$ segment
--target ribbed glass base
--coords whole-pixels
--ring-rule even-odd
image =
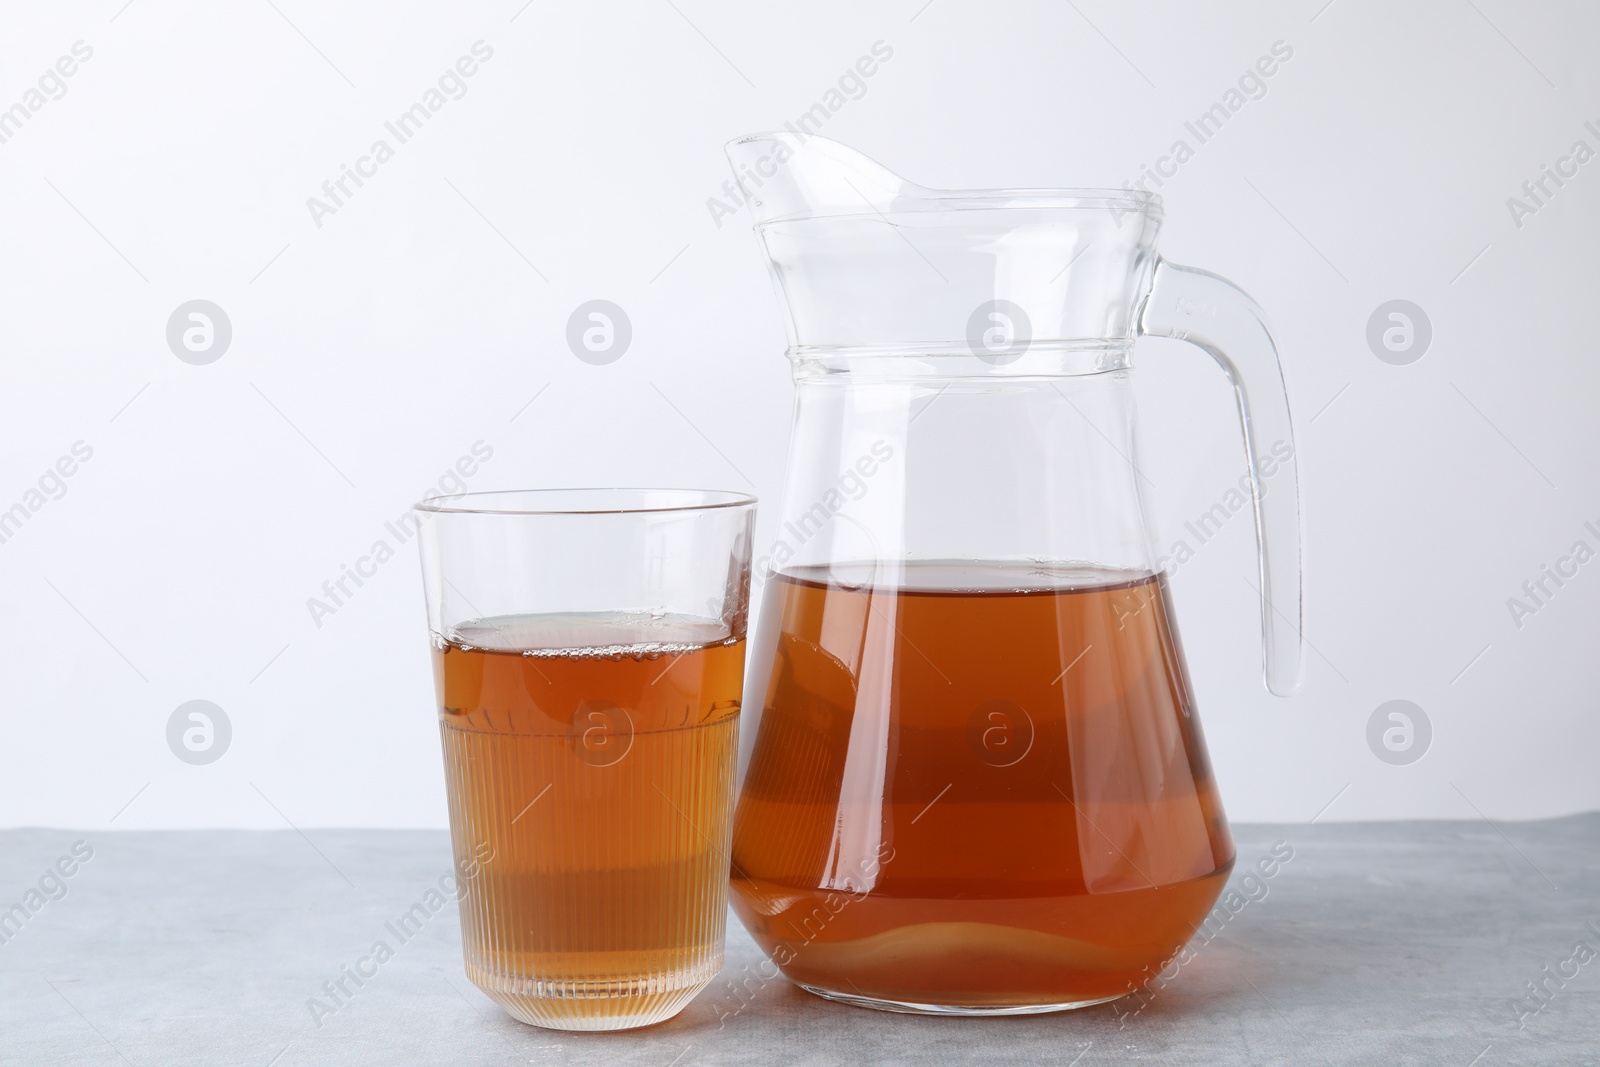
[[[545,1028],[574,1031],[612,1031],[649,1026],[672,1018],[709,983],[724,965],[721,956],[679,973],[612,981],[552,982],[491,972],[468,962],[465,970],[469,979],[518,1021]]]

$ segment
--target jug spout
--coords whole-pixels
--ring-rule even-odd
[[[727,143],[726,150],[741,201],[757,224],[785,218],[893,210],[897,199],[914,198],[929,192],[907,182],[866,156],[842,144],[823,138],[781,131],[750,134]]]

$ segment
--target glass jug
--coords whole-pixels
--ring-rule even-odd
[[[908,183],[852,150],[821,138],[784,133],[746,136],[727,147],[784,307],[797,397],[778,543],[754,567],[764,601],[751,646],[731,868],[735,910],[785,976],[822,997],[889,1010],[950,1014],[1037,1013],[1097,1004],[1130,993],[1174,958],[1213,906],[1234,863],[1234,849],[1209,764],[1163,576],[1147,533],[1133,434],[1129,356],[1139,335],[1184,338],[1213,356],[1234,383],[1254,491],[1267,687],[1283,696],[1297,688],[1301,667],[1298,501],[1290,416],[1274,343],[1254,302],[1221,277],[1160,261],[1153,248],[1162,213],[1158,196],[1133,190],[931,190]]]

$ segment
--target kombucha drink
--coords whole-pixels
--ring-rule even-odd
[[[462,928],[467,976],[513,1015],[527,1022],[568,1029],[613,1029],[643,1025],[672,1016],[721,969],[726,906],[729,825],[744,649],[742,639],[716,639],[727,627],[693,619],[620,615],[501,616],[466,623],[435,639],[435,664],[454,850],[461,878]]]
[[[1193,934],[1224,886],[1235,852],[1213,779],[1160,575],[1031,564],[917,562],[794,570],[769,582],[752,662],[751,699],[763,698],[759,719],[747,723],[748,762],[736,811],[731,859],[735,909],[759,944],[793,982],[828,997],[902,1010],[961,1013],[1032,1012],[1099,1003],[1129,993],[1161,968]]]

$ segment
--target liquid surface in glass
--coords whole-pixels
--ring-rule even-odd
[[[717,640],[726,627],[697,619],[620,615],[506,616],[466,623],[434,643],[453,845],[462,883],[461,916],[467,975],[513,1015],[525,1021],[571,1029],[609,1029],[643,1025],[672,1015],[720,970],[726,909],[727,843],[744,649],[742,640]]]
[[[732,856],[734,905],[755,939],[791,979],[816,992],[889,1006],[1032,1010],[1092,1003],[1125,994],[1156,971],[1190,938],[1222,890],[1235,854],[1212,776],[1160,576],[1026,563],[915,563],[799,568],[768,583],[754,657],[751,693],[765,695],[735,816]]]

